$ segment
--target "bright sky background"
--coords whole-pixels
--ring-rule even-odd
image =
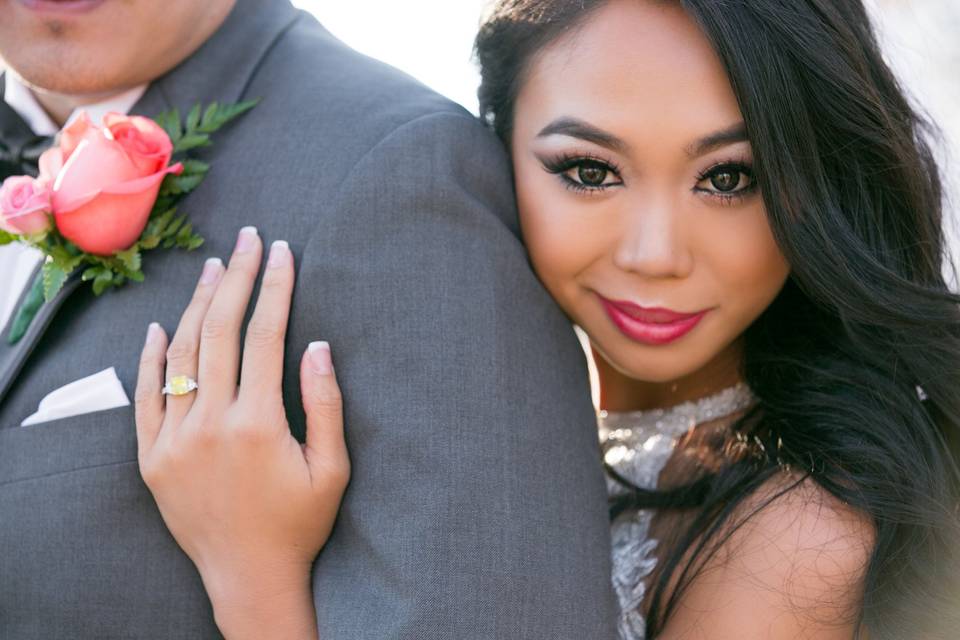
[[[334,34],[356,49],[401,69],[476,113],[477,109],[476,90],[480,79],[471,58],[472,46],[487,0],[293,0],[294,4],[313,13]]]

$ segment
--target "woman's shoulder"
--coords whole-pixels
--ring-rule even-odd
[[[742,638],[849,638],[859,622],[864,578],[875,540],[875,530],[870,516],[848,505],[808,478],[785,472],[773,478],[737,507],[712,544],[713,551],[694,563],[699,570],[682,594],[662,638],[684,637],[699,638],[733,637]]]
[[[736,509],[731,520],[732,531],[725,545],[724,561],[757,562],[755,569],[761,569],[765,558],[788,563],[798,569],[805,567],[815,574],[828,574],[830,569],[848,569],[847,573],[862,574],[871,555],[875,537],[875,527],[871,516],[836,497],[810,477],[793,472],[785,472],[772,477]]]

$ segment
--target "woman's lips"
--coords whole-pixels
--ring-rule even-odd
[[[624,335],[633,340],[648,345],[666,345],[678,340],[693,330],[710,310],[706,310],[695,313],[683,313],[661,308],[647,308],[625,301],[613,301],[599,296],[601,302],[610,319]]]
[[[52,14],[76,14],[89,12],[105,2],[105,0],[17,0],[20,4],[27,8],[41,13]]]

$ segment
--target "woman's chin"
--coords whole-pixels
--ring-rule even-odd
[[[704,366],[708,358],[698,358],[674,348],[626,345],[628,346],[613,349],[609,353],[601,349],[602,356],[607,363],[620,374],[638,382],[653,384],[667,384],[688,377]]]

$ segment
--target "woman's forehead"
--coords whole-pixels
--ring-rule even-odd
[[[689,137],[691,130],[707,133],[726,128],[741,121],[739,105],[721,61],[698,26],[677,4],[651,2],[644,0],[614,0],[594,14],[574,31],[552,43],[533,61],[518,95],[518,106],[542,122],[564,117],[581,118],[628,139],[633,132],[648,136],[652,122],[669,134],[672,130]]]

